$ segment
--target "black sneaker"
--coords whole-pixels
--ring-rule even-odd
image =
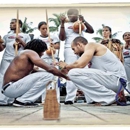
[[[18,107],[35,107],[40,106],[38,104],[31,102],[29,102],[23,103],[16,100],[13,102],[13,106]]]
[[[71,101],[68,101],[64,102],[65,105],[69,105],[74,103]]]

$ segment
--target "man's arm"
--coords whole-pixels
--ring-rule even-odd
[[[61,19],[61,24],[60,28],[59,39],[62,41],[64,41],[66,38],[65,28],[64,25],[66,17],[62,16]]]
[[[29,59],[34,65],[44,69],[48,72],[49,72],[57,76],[62,77],[66,79],[68,79],[68,77],[55,67],[52,65],[50,65],[43,61],[36,52],[32,51],[31,51],[27,53],[27,55]]]
[[[84,68],[87,64],[88,66],[88,64],[91,60],[94,54],[96,49],[95,48],[94,44],[91,43],[91,44],[86,45],[84,53],[82,55],[78,60],[71,64],[67,64],[63,62],[59,63],[60,65],[59,66],[63,69],[67,69],[69,72],[70,69],[77,68]]]
[[[83,22],[86,27],[87,28],[85,32],[90,33],[94,33],[94,30],[92,26],[86,21],[82,15],[79,15],[79,19]]]

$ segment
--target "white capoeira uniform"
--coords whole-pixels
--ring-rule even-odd
[[[14,58],[15,56],[15,52],[13,44],[15,43],[16,34],[12,32],[8,34],[3,37],[4,42],[3,45],[5,45],[5,48],[1,63],[0,68],[0,91],[3,83],[3,77],[6,70],[11,62]],[[1,90],[0,92],[0,104],[5,104],[12,103],[13,100],[7,97],[1,93]],[[21,39],[26,43],[30,41],[31,40],[29,35],[28,34],[20,33],[18,34]],[[22,45],[20,49],[19,47],[18,54],[22,49],[23,51],[23,46]]]
[[[108,49],[107,48],[107,52],[104,55],[100,56],[93,56],[93,57],[91,61],[91,67],[89,68],[79,68],[71,69],[68,74],[69,77],[77,87],[83,91],[87,98],[88,96],[89,100],[89,103],[87,99],[86,98],[88,104],[94,101],[100,103],[102,104],[100,105],[108,105],[114,102],[116,97],[116,93],[117,93],[121,85],[119,78],[123,78],[125,80],[127,79],[126,76],[125,70],[123,65],[117,57]]]
[[[41,58],[46,62],[49,64],[52,64],[53,62],[52,56],[48,56],[45,51],[44,54]],[[60,45],[60,41],[57,34],[51,34],[50,37],[51,39],[53,44],[59,43]],[[53,80],[57,82],[56,87],[57,95],[57,99],[60,104],[60,90],[58,86],[58,77],[54,76],[54,79]],[[49,38],[49,37],[44,37],[40,36],[35,38],[36,39],[40,39],[46,43],[48,48],[50,47]],[[54,54],[55,62],[58,62],[59,58],[59,51],[60,50],[56,49],[56,53]],[[44,103],[46,94],[46,92],[42,94],[42,103]],[[52,82],[51,87],[54,88],[54,82]],[[44,70],[40,68],[41,72],[42,71]]]
[[[78,56],[74,54],[73,50],[71,48],[71,44],[74,39],[79,36],[79,34],[74,32],[72,28],[74,23],[73,22],[69,22],[64,24],[66,37],[65,41],[64,50],[64,59],[67,64],[70,64],[74,62],[79,58]],[[74,100],[76,96],[77,88],[73,83],[72,81],[67,81],[66,84],[66,91],[67,93],[65,101],[70,101],[74,102]],[[85,31],[87,29],[85,28],[83,31]],[[81,36],[83,36],[83,32],[82,32]],[[59,29],[60,31],[60,26]]]
[[[124,47],[123,52],[124,62],[124,66],[126,71],[127,79],[127,87],[126,87],[130,92],[130,47],[129,49],[125,49]],[[130,94],[129,93],[129,95],[130,95]]]
[[[44,93],[46,89],[46,85],[55,77],[52,74],[45,71],[43,72],[38,72],[30,74],[19,80],[15,82],[12,82],[8,83],[11,84],[4,90],[2,89],[3,94],[11,98],[16,98],[17,101],[24,103],[31,102],[35,102],[42,94],[43,93]],[[8,85],[7,83],[6,85]],[[3,87],[4,89],[4,86]]]

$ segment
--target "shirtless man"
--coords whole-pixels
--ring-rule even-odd
[[[97,102],[99,106],[100,105],[109,105],[115,102],[115,100],[116,96],[121,84],[119,81],[120,78],[124,78],[122,79],[127,80],[125,70],[123,65],[113,53],[105,46],[100,44],[94,43],[88,43],[86,39],[80,36],[74,39],[71,45],[72,50],[73,50],[76,55],[80,56],[80,58],[73,63],[71,64],[67,64],[64,62],[59,62],[59,65],[62,69],[62,71],[67,72],[68,70],[68,75],[71,81],[80,89],[81,89],[88,98],[91,99],[91,102]],[[90,62],[90,68],[86,68],[85,66],[89,64]],[[121,90],[120,95],[123,95],[123,90]],[[125,98],[123,102],[127,101],[125,100]]]
[[[17,56],[14,59],[9,66],[6,72],[5,73],[3,83],[3,87],[2,93],[7,96],[13,98],[15,98],[15,100],[13,104],[15,106],[34,106],[37,104],[33,103],[37,100],[36,99],[40,97],[45,90],[45,88],[48,83],[49,82],[53,80],[54,75],[62,77],[66,79],[68,79],[69,78],[55,67],[46,63],[40,58],[47,49],[47,47],[46,43],[39,39],[35,39],[29,42],[28,42],[24,50]],[[31,73],[33,71],[34,65],[35,65],[42,68],[46,70],[47,71]]]

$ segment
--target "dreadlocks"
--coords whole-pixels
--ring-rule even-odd
[[[47,50],[47,46],[45,42],[39,39],[34,39],[32,40],[26,44],[25,48],[23,49],[29,49],[34,51],[38,53],[43,52]]]

